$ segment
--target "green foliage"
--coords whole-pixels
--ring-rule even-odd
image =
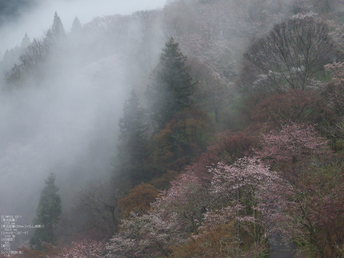
[[[199,235],[195,236],[192,236],[186,244],[173,248],[173,251],[171,257],[176,258],[206,257],[210,258],[217,257],[235,257],[240,252],[238,249],[238,242],[236,237],[235,226],[235,222],[230,222],[229,224],[221,226],[215,229],[208,231],[201,231]]]
[[[209,138],[209,133],[211,129],[210,124],[210,120],[207,114],[199,110],[193,110],[187,109],[182,112],[177,113],[171,120],[167,122],[165,127],[161,130],[153,137],[151,145],[150,168],[153,174],[152,176],[159,176],[163,174],[168,170],[180,171],[184,166],[189,164],[199,154],[206,149],[206,142]]]
[[[124,217],[128,217],[132,211],[133,212],[134,212],[141,215],[146,214],[150,208],[150,203],[154,202],[158,196],[158,192],[152,185],[143,183],[134,187],[131,191],[128,196],[121,199],[118,202],[119,207],[122,211],[122,216]]]
[[[288,204],[289,208],[285,209],[285,213],[290,217],[293,224],[289,224],[280,223],[278,227],[283,228],[292,229],[293,239],[300,245],[300,249],[310,255],[306,257],[342,257],[342,251],[341,249],[344,245],[344,205],[343,196],[344,192],[343,175],[343,168],[342,157],[338,157],[339,162],[328,162],[329,159],[336,160],[335,157],[326,156],[321,160],[317,160],[302,167],[294,168],[294,170],[299,169],[298,174],[298,179],[293,184],[293,196],[285,196],[286,199],[295,201],[295,206]]]
[[[34,220],[32,224],[44,226],[41,228],[36,228],[34,234],[30,240],[30,244],[31,248],[35,247],[33,248],[40,250],[44,249],[42,243],[49,243],[53,244],[55,241],[54,231],[54,227],[59,221],[59,217],[62,211],[61,205],[61,201],[60,197],[57,193],[59,189],[55,184],[55,176],[52,172],[45,181],[45,186],[42,190],[38,206],[36,212],[37,217]]]
[[[225,257],[239,257],[243,258],[262,257],[266,254],[266,246],[262,243],[256,243],[249,246],[241,245],[236,234],[235,221],[231,221],[215,228],[201,230],[198,235],[191,236],[186,244],[175,247],[172,250],[171,258],[202,258]],[[244,235],[242,241],[243,242],[249,237]]]
[[[160,57],[160,61],[152,75],[152,84],[148,86],[147,95],[150,107],[149,111],[152,119],[157,125],[159,129],[163,127],[167,121],[171,120],[174,115],[188,107],[192,104],[191,97],[194,91],[194,83],[190,73],[190,68],[185,65],[187,57],[183,55],[179,48],[179,44],[174,42],[172,37],[166,44]]]
[[[338,123],[337,123],[335,128],[336,128],[335,132],[331,136],[333,137],[330,137],[330,142],[329,144],[332,150],[336,152],[340,152],[342,153],[344,149],[344,117],[341,117],[341,118]]]
[[[243,95],[238,92],[235,92],[234,94],[230,96],[228,105],[224,111],[223,112],[225,115],[223,120],[222,127],[223,130],[230,129],[236,131],[243,130],[247,125],[250,121],[249,114],[248,116],[249,111],[246,111],[247,107],[245,104],[245,99]]]
[[[214,70],[203,62],[197,59],[193,58],[188,58],[186,62],[190,66],[191,70],[191,74],[193,78],[197,83],[195,86],[195,92],[192,98],[199,109],[206,110],[212,116],[217,125],[220,125],[222,121],[225,117],[224,111],[227,104],[231,102],[230,97],[232,89],[232,84],[227,81],[221,77],[219,73],[214,72]]]
[[[163,190],[169,189],[171,186],[171,182],[176,179],[176,178],[179,174],[179,173],[173,170],[166,170],[168,171],[161,176],[159,177],[154,177],[150,182],[156,189]]]
[[[120,130],[118,152],[118,173],[117,177],[129,179],[134,184],[138,183],[146,179],[145,168],[146,159],[148,154],[147,149],[148,144],[146,135],[147,127],[144,123],[143,119],[144,111],[140,106],[138,98],[134,91],[131,91],[129,99],[124,103],[123,116],[120,120],[119,124]]]

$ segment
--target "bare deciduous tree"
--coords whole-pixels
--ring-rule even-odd
[[[329,30],[326,24],[320,18],[315,18],[313,13],[295,15],[287,21],[275,25],[273,29],[265,36],[255,41],[244,54],[243,66],[238,84],[239,89],[245,92],[249,92],[282,93],[289,89],[300,89],[304,90],[315,84],[315,80],[324,76],[324,65],[331,62],[336,56],[334,44],[329,34]]]
[[[120,197],[119,194],[120,190],[108,183],[100,181],[92,181],[84,188],[82,188],[78,195],[74,206],[70,212],[64,216],[61,222],[59,230],[62,235],[69,236],[73,240],[78,240],[78,237],[84,238],[88,238],[96,240],[101,240],[109,237],[118,231],[119,221],[119,213],[117,205],[117,202]]]

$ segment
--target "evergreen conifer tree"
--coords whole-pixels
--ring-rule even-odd
[[[160,129],[166,123],[177,113],[192,105],[191,95],[193,94],[195,84],[190,73],[190,68],[185,63],[187,57],[183,55],[179,48],[179,43],[175,43],[172,37],[166,44],[160,57],[159,63],[152,75],[152,84],[148,86],[147,95],[150,107],[150,113],[152,120],[156,122]]]
[[[119,124],[120,130],[118,151],[119,177],[129,179],[134,185],[146,179],[145,171],[145,163],[147,156],[147,139],[146,135],[147,127],[144,123],[144,110],[140,107],[139,100],[133,89],[130,94],[129,99],[124,103],[123,116],[120,120]]]
[[[57,13],[58,12],[55,12],[54,17],[53,24],[51,30],[52,33],[54,37],[58,40],[63,38],[64,36],[65,38],[65,31],[62,23],[60,18]]]
[[[21,45],[20,45],[22,52],[23,50],[24,49],[29,46],[31,42],[29,36],[28,38],[27,32],[22,40]]]
[[[57,13],[58,12],[55,12],[52,26],[51,27],[46,33],[46,34],[44,41],[45,46],[50,48],[58,43],[59,43],[65,39],[66,38],[66,34],[62,23],[60,18]]]
[[[82,29],[82,26],[80,21],[78,17],[75,17],[75,18],[72,25],[71,30],[70,32],[72,32],[70,33],[76,35],[80,33]]]
[[[52,172],[45,181],[45,186],[42,190],[38,206],[36,212],[37,217],[33,221],[33,225],[40,225],[43,227],[36,228],[34,234],[30,240],[30,246],[35,249],[42,250],[43,248],[42,243],[49,243],[54,244],[55,240],[54,231],[54,227],[59,221],[59,217],[62,211],[61,206],[61,201],[60,197],[57,193],[59,189],[55,184],[55,176]]]

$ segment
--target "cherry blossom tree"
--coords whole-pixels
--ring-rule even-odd
[[[266,190],[265,186],[278,178],[277,174],[269,170],[269,167],[263,164],[259,159],[246,157],[238,159],[234,164],[229,166],[219,162],[216,167],[209,170],[213,174],[212,187],[212,191],[217,200],[222,203],[223,209],[211,211],[205,214],[203,225],[204,226],[212,227],[212,225],[218,226],[219,221],[222,224],[224,220],[230,221],[235,219],[237,222],[237,233],[240,240],[240,226],[243,226],[254,241],[260,241],[264,232],[262,222],[261,211],[258,210],[258,205],[260,202],[259,195]],[[249,225],[250,223],[253,227],[253,230]]]
[[[155,210],[142,216],[132,213],[130,218],[122,221],[121,232],[110,239],[110,243],[106,247],[109,253],[106,257],[113,257],[114,254],[117,257],[143,257],[159,255],[161,256],[168,257],[170,253],[170,247],[184,242],[186,238],[186,234],[182,229],[182,225],[178,222],[178,217],[176,213],[163,214],[158,211],[160,210]]]
[[[307,252],[312,257],[340,257],[342,248],[344,244],[343,239],[343,201],[340,197],[343,193],[343,182],[342,177],[338,177],[338,170],[341,167],[337,165],[327,165],[327,167],[321,167],[313,166],[307,169],[303,169],[297,181],[286,180],[279,178],[279,180],[272,181],[266,186],[266,190],[260,194],[260,201],[258,208],[262,213],[267,230],[271,236],[277,236],[285,242],[294,241],[303,246],[303,251]]]
[[[265,182],[274,175],[270,172],[268,167],[260,162],[260,160],[253,158],[244,157],[239,159],[233,164],[229,166],[222,163],[218,163],[216,168],[210,169],[210,171],[213,175],[213,179],[212,183],[213,189],[214,194],[220,197],[224,197],[230,200],[241,199],[238,196],[238,190],[246,191],[248,195],[254,196],[254,193],[258,191],[262,187],[261,184]]]
[[[292,123],[284,126],[281,130],[273,130],[263,136],[262,147],[259,149],[255,150],[257,157],[263,159],[269,163],[275,165],[280,164],[280,166],[294,164],[298,162],[308,160],[313,157],[317,157],[331,153],[327,145],[328,141],[319,136],[312,125]]]
[[[111,240],[108,249],[112,255],[130,255],[136,257],[147,257],[147,254],[154,255],[160,255],[168,257],[171,251],[171,247],[177,245],[184,243],[187,239],[187,233],[197,233],[197,230],[202,220],[203,215],[210,201],[207,189],[192,170],[182,174],[175,180],[171,182],[171,188],[161,193],[159,198],[151,205],[151,209],[144,215],[133,211],[126,219],[122,221],[120,233],[115,235]]]
[[[191,236],[190,240],[183,245],[178,246],[173,249],[172,257],[221,257],[225,255],[241,257],[251,257],[264,254],[267,250],[265,243],[264,230],[262,222],[262,212],[258,210],[259,198],[259,193],[265,191],[265,186],[277,177],[276,173],[270,171],[268,167],[263,164],[257,159],[245,157],[237,160],[233,165],[228,165],[221,163],[212,166],[209,171],[212,175],[211,187],[208,189],[212,203],[206,207],[206,212],[202,216],[197,232]],[[185,186],[189,185],[191,181],[197,182],[201,179],[191,178],[190,169],[183,179],[179,178],[172,187],[174,190],[169,192],[166,199],[173,199],[177,200]]]
[[[209,205],[210,201],[208,190],[206,185],[203,184],[197,174],[191,170],[186,171],[188,172],[182,174],[175,180],[171,182],[171,188],[167,191],[163,192],[160,199],[155,203],[151,204],[162,209],[164,213],[168,213],[175,212],[178,216],[180,225],[183,225],[185,232],[189,232],[196,233],[201,221],[202,221],[203,215]]]
[[[259,193],[259,202],[256,209],[262,213],[262,221],[270,235],[277,236],[285,241],[296,241],[303,247],[304,251],[315,257],[338,257],[343,244],[342,237],[343,217],[343,203],[339,197],[343,188],[342,164],[341,157],[336,158],[327,147],[328,141],[318,136],[312,125],[290,123],[278,131],[273,131],[263,136],[262,149],[255,151],[257,156],[278,170],[278,177],[268,181],[264,190]]]

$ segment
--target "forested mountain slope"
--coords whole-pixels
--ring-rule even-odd
[[[18,247],[26,257],[268,257],[271,245],[276,243],[293,243],[293,256],[298,257],[343,257],[344,248],[343,153],[344,122],[343,59],[343,4],[339,1],[310,0],[306,1],[267,1],[186,0],[169,2],[162,10],[140,11],[132,14],[98,17],[84,25],[76,18],[70,31],[66,31],[57,12],[52,24],[41,38],[31,39],[26,35],[21,46],[7,51],[1,63],[3,110],[0,115],[9,125],[0,126],[1,139],[0,158],[1,175],[13,185],[2,184],[1,189],[20,200],[14,203],[2,197],[1,208],[10,213],[19,212],[41,224],[49,223],[49,230],[34,231],[29,245]],[[39,192],[41,188],[41,201],[50,189],[62,207],[51,205],[56,212],[43,222]],[[43,189],[42,182],[53,169],[59,189],[54,185],[55,176],[49,176]],[[12,185],[21,186],[25,181],[25,187],[12,189]]]

